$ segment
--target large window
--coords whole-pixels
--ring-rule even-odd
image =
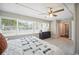
[[[11,35],[15,35],[16,34],[16,30],[17,26],[16,28],[17,23],[16,20],[12,19],[1,18],[1,30],[4,35],[9,35],[7,34]]]
[[[39,22],[35,21],[34,24],[34,31],[36,32],[40,32],[40,30],[44,31],[42,32],[47,31],[49,30],[49,23],[47,22]]]
[[[18,21],[18,33],[21,34],[31,34],[33,31],[33,22],[31,21],[19,20]]]
[[[40,21],[42,22],[36,21],[25,20],[17,19],[4,18],[0,18],[0,32],[4,33],[3,34],[3,35],[8,36],[15,35],[26,34],[39,33],[41,29],[43,31],[48,31],[49,29],[49,22],[44,22]]]

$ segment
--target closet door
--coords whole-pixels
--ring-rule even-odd
[[[69,37],[69,24],[65,24],[65,37]]]
[[[65,24],[64,23],[60,23],[59,26],[59,34],[61,37],[65,35]]]

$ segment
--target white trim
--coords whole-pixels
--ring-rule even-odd
[[[0,18],[5,18],[13,20],[16,20],[18,18],[14,18],[5,16],[0,16]]]
[[[0,20],[0,27],[2,27],[1,24],[1,17]],[[2,30],[0,28],[0,33],[2,33]]]
[[[17,34],[19,30],[18,27],[18,19],[16,19],[17,23],[16,28],[17,28],[16,33],[17,36],[19,34]]]

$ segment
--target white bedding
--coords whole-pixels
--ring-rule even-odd
[[[4,53],[2,54],[5,55],[60,55],[64,54],[62,50],[57,47],[46,42],[33,36],[26,36],[26,37],[18,39],[10,40],[8,40],[8,47]]]

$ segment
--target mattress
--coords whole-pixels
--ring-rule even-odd
[[[14,39],[8,40],[8,46],[4,53],[2,54],[5,55],[63,55],[64,54],[62,50],[54,45],[49,44],[49,43],[42,40],[34,36],[27,36],[22,38],[16,39]]]

